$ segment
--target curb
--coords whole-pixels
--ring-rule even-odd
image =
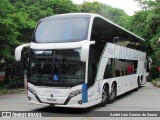
[[[160,88],[160,81],[156,82],[157,83],[153,82],[152,83],[153,85],[159,88]]]

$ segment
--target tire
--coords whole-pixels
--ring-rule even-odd
[[[117,95],[117,88],[115,84],[113,83],[111,87],[111,92],[109,96],[109,103],[113,103],[116,99]]]
[[[138,87],[134,90],[138,91],[140,87],[140,79],[138,78],[137,83]]]
[[[137,82],[138,86],[138,90],[141,86],[141,83],[139,78]]]
[[[109,90],[107,86],[105,84],[102,91],[102,100],[100,104],[98,105],[102,107],[103,107],[108,103],[109,99]]]

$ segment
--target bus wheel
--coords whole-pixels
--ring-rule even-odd
[[[113,103],[115,101],[117,94],[117,89],[115,83],[113,83],[111,87],[111,92],[109,98],[109,103]]]
[[[138,90],[140,88],[141,84],[140,80],[139,78],[137,82],[138,86]]]
[[[98,104],[102,107],[106,105],[108,103],[109,99],[109,90],[107,86],[105,84],[102,91],[102,100],[100,104]]]
[[[138,78],[137,82],[138,88],[137,86],[136,90],[137,92],[140,87],[140,79]]]

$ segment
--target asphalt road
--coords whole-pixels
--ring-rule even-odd
[[[160,111],[160,88],[154,87],[151,83],[147,82],[146,84],[137,91],[134,90],[123,95],[117,98],[115,102],[111,104],[108,104],[104,107],[95,106],[85,110],[80,109],[60,108],[51,107],[29,103],[27,98],[25,92],[22,92],[11,94],[0,95],[0,111],[31,111],[33,112],[45,114],[47,116],[55,116],[51,118],[50,117],[44,118],[37,118],[40,119],[47,119],[52,120],[56,119],[61,120],[67,119],[68,120],[74,119],[78,120],[82,120],[102,119],[106,120],[106,116],[103,114],[110,114],[111,111],[116,111],[115,113],[121,114],[122,111],[129,111],[133,113],[132,111]],[[138,120],[137,117],[122,117],[122,115],[115,117],[107,117],[107,120],[109,119],[114,120],[125,120],[127,119]],[[159,120],[160,118],[160,117],[141,117],[138,119],[143,120],[151,120],[149,119],[155,120]],[[99,117],[102,115],[104,117]],[[104,111],[106,112],[101,112]]]

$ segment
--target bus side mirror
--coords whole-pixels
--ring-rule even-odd
[[[27,43],[22,45],[21,45],[16,48],[15,51],[15,57],[16,61],[20,61],[21,59],[21,53],[23,48],[29,46],[30,46],[31,43]]]
[[[89,54],[89,49],[90,45],[95,44],[95,41],[91,41],[87,43],[82,46],[81,55],[81,60],[82,62],[86,62],[88,60]]]

